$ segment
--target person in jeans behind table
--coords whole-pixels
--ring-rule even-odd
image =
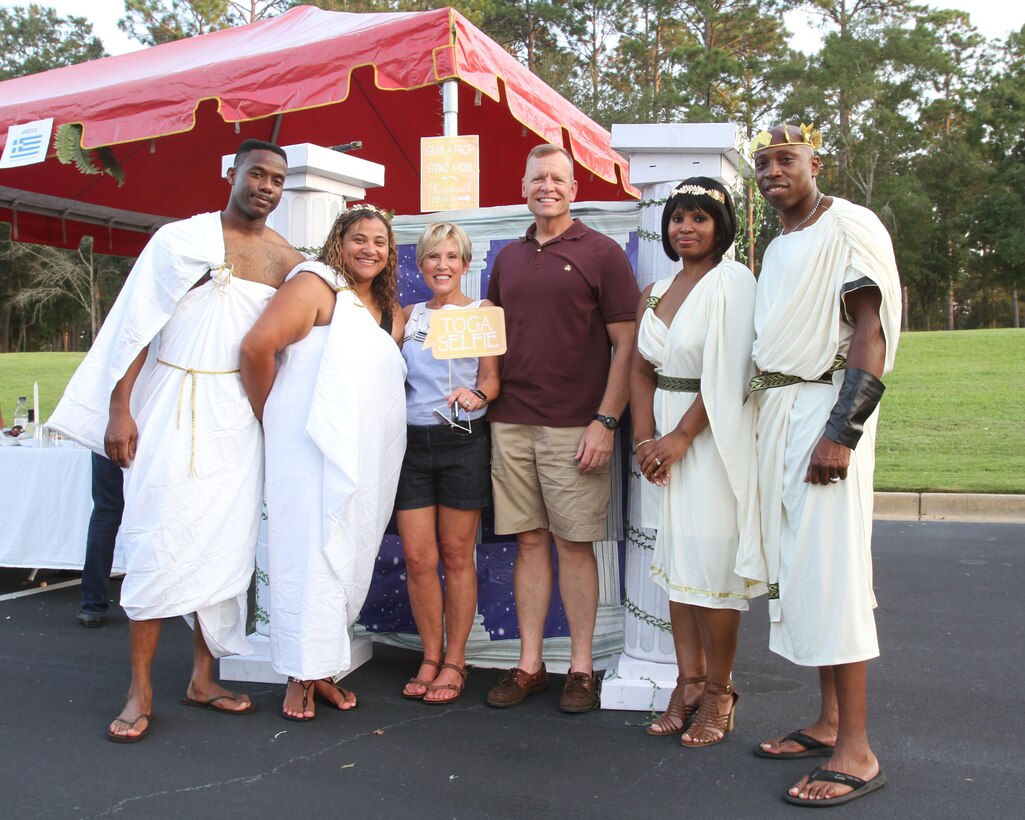
[[[551,545],[554,536],[559,563],[559,587],[571,637],[571,660],[559,709],[572,713],[589,711],[597,700],[592,662],[592,642],[598,602],[597,564],[592,542],[605,537],[607,508],[611,495],[610,462],[618,420],[626,405],[638,290],[631,266],[619,244],[571,217],[570,206],[577,192],[571,155],[561,147],[548,144],[535,147],[528,156],[522,191],[534,221],[521,240],[510,243],[496,256],[487,297],[505,310],[508,350],[501,363],[502,394],[490,409],[496,534],[516,534],[518,547],[514,568],[514,593],[521,644],[520,660],[486,695],[489,706],[510,707],[549,685],[542,654],[543,632],[553,584]]]
[[[123,473],[120,467],[101,455],[93,453],[91,461],[91,490],[93,505],[87,533],[86,551],[81,582],[81,600],[77,621],[86,628],[99,627],[108,608],[109,596],[109,581],[117,535],[124,509],[123,482]]]
[[[408,595],[425,653],[417,674],[403,689],[402,696],[432,704],[452,702],[461,695],[466,680],[465,649],[476,611],[477,581],[474,552],[482,508],[490,502],[490,443],[484,414],[499,392],[497,357],[467,357],[447,360],[435,359],[431,350],[423,348],[432,314],[438,311],[453,312],[491,305],[487,300],[471,300],[461,292],[461,280],[471,262],[471,242],[465,232],[455,224],[441,222],[427,226],[417,244],[417,262],[432,299],[405,307],[406,323],[402,351],[408,370],[406,383],[407,445],[395,506],[398,528],[406,560]],[[442,414],[462,416],[461,426],[440,422],[435,409],[447,407]],[[445,574],[444,592],[438,574],[439,558]]]

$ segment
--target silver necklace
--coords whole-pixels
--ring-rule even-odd
[[[782,230],[780,235],[787,235],[797,231],[807,223],[817,211],[825,194],[820,191],[812,209],[799,223],[789,230],[787,229]]]

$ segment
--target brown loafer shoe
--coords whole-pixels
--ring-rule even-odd
[[[592,710],[596,703],[596,682],[592,673],[572,672],[567,673],[566,681],[559,705],[560,711],[567,713],[582,713]]]
[[[549,684],[549,676],[543,662],[538,672],[531,674],[517,667],[511,669],[500,677],[498,684],[488,692],[486,699],[488,705],[498,708],[510,707],[521,703],[528,695],[546,690]]]

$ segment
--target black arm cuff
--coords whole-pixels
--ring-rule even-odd
[[[826,438],[854,449],[862,436],[864,423],[877,407],[885,388],[882,382],[872,374],[867,371],[855,368],[847,368],[838,398],[832,410],[823,435]]]

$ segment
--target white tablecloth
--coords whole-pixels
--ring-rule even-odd
[[[0,566],[13,567],[81,570],[84,561],[87,529],[92,508],[91,493],[91,452],[78,447],[36,448],[14,446],[0,448]],[[114,561],[114,571],[123,571],[123,560],[118,547]]]

